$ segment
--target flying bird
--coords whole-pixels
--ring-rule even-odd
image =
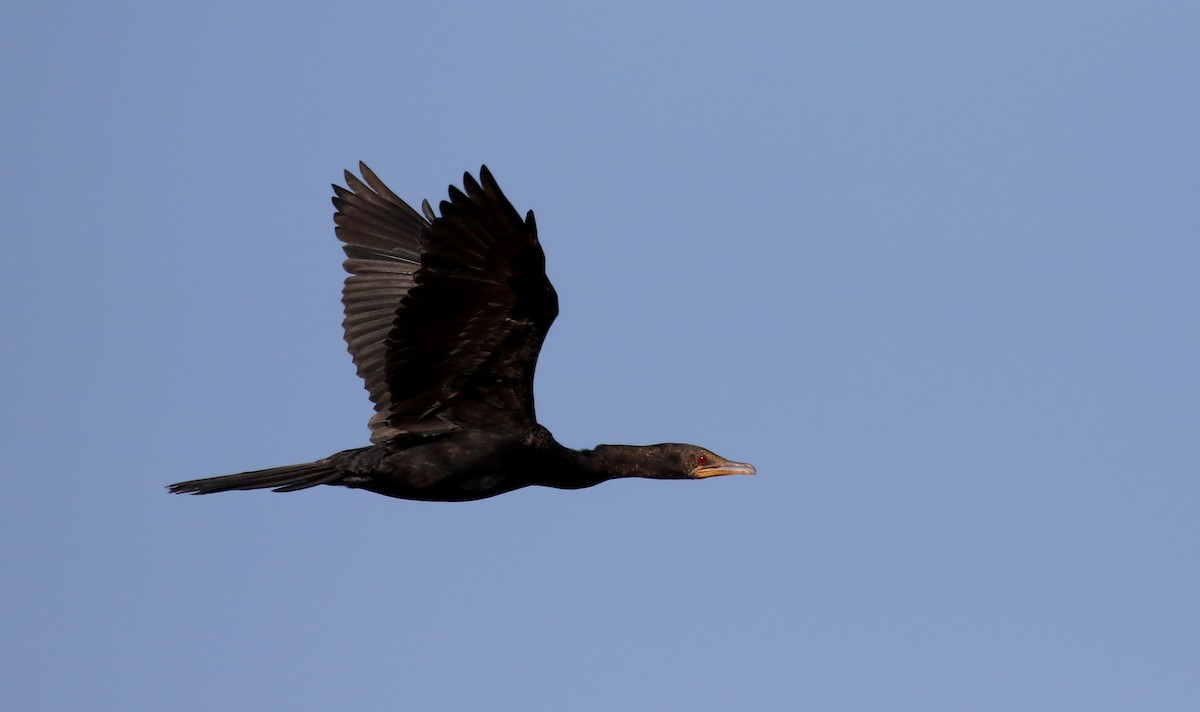
[[[376,410],[369,422],[372,445],[341,452],[314,462],[170,484],[170,492],[198,494],[268,488],[280,493],[324,485],[350,487],[398,498],[429,501],[474,501],[533,485],[575,490],[622,477],[689,480],[755,472],[753,465],[730,461],[696,445],[670,443],[644,446],[600,445],[587,451],[562,447],[535,418],[533,379],[540,348],[558,312],[558,297],[545,272],[545,259],[532,210],[522,220],[485,165],[477,180],[464,173],[464,190],[451,186],[438,216],[425,200],[420,214],[391,191],[365,164],[359,163],[361,179],[345,171],[346,188],[334,184],[335,232],[346,255],[343,295],[345,340]]]

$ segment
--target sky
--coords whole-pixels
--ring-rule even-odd
[[[1194,710],[1200,702],[1200,330],[1200,122],[1198,6],[1181,2],[460,3],[22,3],[9,8],[0,31],[0,181],[7,249],[0,267],[5,495],[0,500],[0,695],[7,710],[46,710],[690,710]],[[367,443],[370,405],[340,337],[341,250],[333,237],[329,186],[362,159],[409,201],[436,200],[486,162],[518,210],[534,209],[562,312],[544,347],[535,385],[539,419],[565,444],[692,442],[757,466],[759,475],[692,482],[621,480],[578,492],[531,488],[472,504],[413,503],[340,488],[185,497],[166,494],[169,482],[307,461]]]

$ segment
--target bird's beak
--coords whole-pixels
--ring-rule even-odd
[[[696,478],[704,478],[727,475],[753,475],[757,472],[752,464],[728,461],[724,461],[694,469],[692,475]]]

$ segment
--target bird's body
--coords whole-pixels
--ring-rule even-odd
[[[754,474],[753,466],[725,460],[707,450],[692,445],[607,446],[581,451],[564,448],[535,419],[532,387],[534,371],[543,340],[558,311],[557,296],[546,275],[532,211],[522,220],[484,166],[478,182],[465,174],[465,193],[452,186],[438,218],[426,202],[420,215],[386,187],[365,165],[360,164],[363,181],[346,172],[349,190],[334,185],[336,234],[345,243],[347,278],[344,293],[346,341],[377,410],[371,424],[373,446],[344,451],[315,462],[171,484],[172,492],[196,494],[262,488],[288,491],[326,484],[362,489],[397,498],[432,501],[473,501],[535,484],[573,490],[618,477],[692,479],[729,474]]]

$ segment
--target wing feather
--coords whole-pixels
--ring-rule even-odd
[[[365,164],[360,164],[361,180],[347,171],[345,189],[334,185],[335,229],[348,257],[344,266],[350,274],[343,289],[345,335],[352,357],[378,412],[371,420],[372,440],[379,443],[403,436],[436,433],[469,425],[474,427],[532,425],[535,420],[532,384],[539,350],[557,313],[557,296],[545,274],[544,257],[531,211],[524,220],[505,197],[487,167],[481,168],[479,181],[464,173],[463,189],[449,188],[450,200],[441,202],[439,218],[425,200],[420,214],[389,189]]]

